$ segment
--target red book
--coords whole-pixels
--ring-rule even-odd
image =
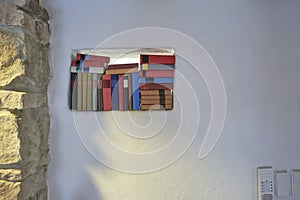
[[[138,68],[138,63],[130,63],[128,64],[114,64],[108,65],[108,68],[106,69],[119,69],[134,68]]]
[[[103,85],[102,83],[103,97],[103,110],[112,110],[111,92],[111,76],[109,75],[102,75],[102,81]]]
[[[140,64],[175,64],[175,55],[140,55]]]
[[[158,70],[141,70],[143,71],[139,71],[139,77],[143,77],[150,78],[154,77],[159,78],[173,78],[174,76],[174,71],[172,70],[166,70],[162,71]]]
[[[118,81],[119,97],[119,110],[124,110],[124,92],[123,79],[123,75],[118,75]]]
[[[104,61],[90,60],[84,60],[81,65],[83,67],[104,67],[105,63]]]
[[[145,84],[140,84],[139,87],[140,90],[169,90],[173,89],[173,84],[161,84],[151,83],[147,83]]]

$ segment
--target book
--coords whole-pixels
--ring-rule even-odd
[[[103,67],[103,68],[107,66],[108,64],[106,62],[99,60],[101,61],[95,60],[82,60],[84,61],[80,62],[80,66],[83,67]]]
[[[119,96],[119,110],[124,110],[124,90],[123,81],[123,77],[120,73],[118,76],[118,84],[119,94],[118,92]]]
[[[155,78],[139,78],[139,83],[169,83],[173,84],[173,78],[159,78],[153,77]]]
[[[140,91],[142,96],[145,95],[172,95],[172,91],[170,90],[142,90]]]
[[[175,67],[175,65],[171,64],[150,64],[145,63],[141,64],[141,70],[153,70],[158,71],[156,70],[165,71],[174,71]]]
[[[139,85],[139,89],[142,90],[169,90],[173,89],[173,84],[162,83],[158,84],[152,83],[143,83]]]
[[[138,73],[136,72],[137,73],[132,73],[132,109],[135,110],[140,110],[140,106],[139,91],[138,77]]]
[[[149,76],[149,78],[153,77],[160,78],[166,77],[173,78],[174,76],[174,70],[164,70],[166,71],[158,70],[143,70],[139,71],[139,77],[144,77],[148,78]]]
[[[95,111],[97,110],[97,97],[98,81],[98,75],[96,74],[92,74],[92,110]]]
[[[132,110],[132,75],[130,74],[126,74],[123,76],[128,76],[128,96],[129,94],[128,99],[129,99],[128,102],[128,110]]]
[[[111,91],[111,75],[102,75],[102,87],[103,93],[102,91],[103,97],[103,110],[112,110],[112,106]]]
[[[118,80],[118,75],[116,74],[112,75],[111,76],[111,94],[112,106],[112,110],[119,110],[119,97]]]
[[[145,55],[141,54],[140,57],[140,61],[141,65],[142,63],[155,64],[175,64],[175,55]]]
[[[71,73],[70,81],[70,85],[69,92],[70,93],[69,100],[69,108],[72,109],[77,109],[77,73]]]
[[[85,60],[101,61],[109,63],[110,61],[110,57],[102,56],[95,55],[91,55],[78,53],[76,55],[76,61]]]
[[[101,74],[97,74],[97,111],[102,111],[103,109],[103,91],[102,87],[103,89],[102,84],[102,76]],[[109,94],[110,96],[110,91]]]
[[[82,105],[83,98],[82,93],[83,95],[83,89],[82,91],[83,87],[82,88],[83,84],[82,83],[83,79],[83,73],[78,73],[77,76],[77,110],[82,110],[83,108],[83,103]]]
[[[167,99],[165,100],[169,99],[173,99],[173,96],[171,95],[166,95],[162,94],[164,95],[141,95],[141,98],[140,96],[141,101],[144,100],[152,100]]]
[[[173,105],[169,104],[163,105],[155,104],[153,105],[141,105],[141,110],[165,110],[163,109],[167,110],[171,110],[173,107]]]
[[[129,110],[129,86],[128,79],[129,79],[128,75],[123,75],[123,92],[124,106],[124,110]]]
[[[127,69],[134,68],[138,68],[138,63],[130,63],[126,64],[114,64],[108,65],[107,69],[109,70],[116,69]]]
[[[86,97],[87,106],[86,110],[91,111],[92,109],[92,105],[93,97],[92,99],[93,85],[93,74],[89,73],[87,73],[87,99]]]
[[[105,72],[105,74],[118,74],[133,73],[138,72],[138,68],[126,68],[122,69],[107,69]]]
[[[141,99],[141,105],[146,105],[159,104],[161,105],[172,104],[173,100],[172,102],[172,99],[165,99],[161,98],[159,99]]]

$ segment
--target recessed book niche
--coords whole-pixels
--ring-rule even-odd
[[[79,51],[73,52],[71,60],[70,72],[69,107],[71,110],[82,111],[105,111],[118,110],[122,111],[139,110],[173,110],[173,91],[175,63],[174,50],[144,49],[122,50],[99,50]]]

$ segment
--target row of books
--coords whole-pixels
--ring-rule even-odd
[[[173,108],[173,94],[172,94],[174,78],[175,60],[175,55],[166,56],[144,55],[140,55],[140,60],[141,70],[139,73],[139,86],[141,90],[140,95],[140,102],[141,110],[155,109],[159,110],[162,109],[169,110]]]
[[[93,55],[77,54],[71,65],[71,75],[70,92],[69,105],[70,109],[75,110],[100,111],[115,110],[137,110],[160,109],[173,109],[173,93],[172,95],[175,63],[175,56],[157,55],[140,55],[141,63],[140,70],[138,63],[122,64],[113,64],[109,65],[110,57],[99,56]]]

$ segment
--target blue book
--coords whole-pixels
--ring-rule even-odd
[[[142,77],[144,78],[139,78],[139,83],[162,83],[160,84],[167,83],[165,84],[169,83],[172,84],[173,82],[173,78],[154,78],[156,77],[152,78],[148,78]]]
[[[138,76],[138,72],[134,72],[136,73],[132,73],[132,105],[133,103],[132,108],[134,110],[140,110],[140,104],[139,89]]]
[[[112,103],[112,110],[119,110],[119,97],[118,80],[118,75],[111,75],[111,93],[112,101],[111,99]]]

